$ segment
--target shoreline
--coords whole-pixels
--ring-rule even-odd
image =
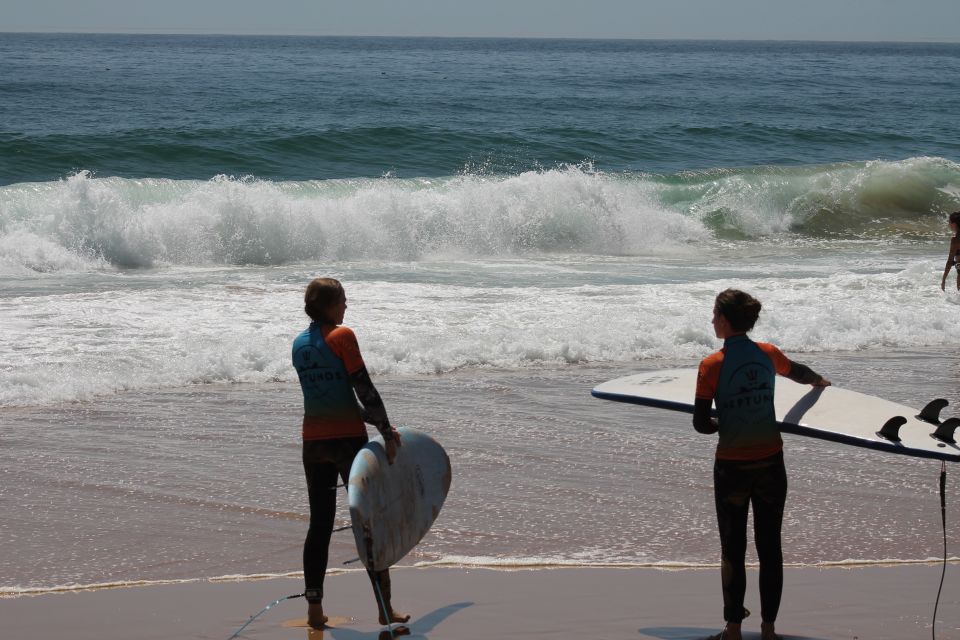
[[[549,636],[556,639],[633,637],[667,640],[693,640],[720,631],[722,606],[718,571],[714,568],[674,570],[655,569],[579,568],[532,569],[511,571],[473,568],[405,567],[394,570],[394,600],[398,609],[412,614],[410,638],[523,638]],[[274,600],[301,591],[300,578],[277,577],[252,580],[183,583],[0,599],[6,637],[26,640],[67,636],[73,640],[137,638],[227,638],[257,612]],[[941,567],[932,564],[894,567],[786,568],[784,596],[777,628],[786,640],[900,639],[928,634]],[[239,638],[286,639],[372,640],[380,635],[368,582],[360,570],[328,576],[325,610],[338,625],[320,632],[300,627],[306,609],[301,601],[279,604],[255,620]],[[948,569],[938,612],[937,635],[954,638],[960,629],[960,572]],[[759,638],[759,608],[756,569],[749,569],[746,606],[754,612],[744,623],[744,638]]]
[[[138,589],[165,586],[194,585],[211,585],[279,580],[302,580],[303,571],[282,572],[242,575],[205,576],[177,579],[140,579],[99,583],[58,585],[49,587],[0,587],[0,601],[68,594],[93,593],[123,589]],[[537,571],[562,571],[593,570],[678,572],[720,570],[720,563],[655,562],[651,563],[597,563],[583,564],[569,563],[513,562],[506,560],[501,564],[441,561],[421,562],[411,565],[393,565],[392,571],[440,570],[483,571],[510,573]],[[784,563],[784,570],[828,570],[889,569],[917,567],[943,567],[943,559],[930,558],[926,559],[894,559],[826,561],[814,564],[794,563]],[[362,573],[363,569],[327,568],[327,578]],[[960,566],[960,556],[950,556],[947,560],[947,567]],[[760,565],[756,562],[747,561],[745,565],[748,571],[757,570]]]

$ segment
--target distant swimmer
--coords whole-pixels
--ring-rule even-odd
[[[949,228],[954,234],[950,242],[949,251],[941,282],[941,290],[945,290],[946,280],[951,269],[956,267],[957,271],[956,287],[960,291],[960,256],[957,255],[960,253],[960,211],[949,214]]]
[[[700,362],[695,398],[693,424],[698,433],[719,433],[714,470],[714,493],[721,544],[721,567],[725,628],[711,640],[741,640],[741,622],[748,613],[744,607],[746,584],[745,562],[748,510],[753,505],[755,540],[760,565],[761,627],[763,640],[776,640],[775,623],[781,600],[783,581],[781,529],[787,490],[787,480],[782,449],[783,445],[776,419],[774,405],[775,378],[778,373],[802,384],[829,386],[831,382],[804,365],[790,361],[775,345],[753,342],[747,335],[758,319],[762,304],[745,292],[728,288],[716,297],[712,322],[716,336],[724,341],[724,348]],[[715,401],[719,417],[711,418],[711,408]]]
[[[387,458],[392,465],[401,444],[399,434],[391,425],[382,401],[367,372],[354,332],[342,324],[347,305],[346,295],[340,281],[328,278],[318,278],[309,283],[305,293],[305,312],[313,321],[293,342],[292,359],[300,381],[304,402],[302,458],[307,482],[310,511],[309,527],[303,550],[303,562],[309,626],[320,630],[328,620],[322,608],[323,587],[336,508],[336,486],[340,480],[346,484],[353,459],[368,440],[365,423],[373,424],[384,438]],[[391,603],[391,584],[388,570],[369,574],[376,595],[378,585],[383,598],[383,607],[378,604],[380,624],[407,622],[410,616],[394,612]]]

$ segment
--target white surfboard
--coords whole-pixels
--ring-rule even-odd
[[[781,432],[833,441],[861,447],[916,457],[960,461],[960,448],[954,440],[954,431],[960,424],[960,419],[939,420],[940,411],[948,404],[946,400],[933,400],[921,411],[876,397],[835,387],[811,387],[777,376],[775,388],[775,409]],[[598,398],[684,412],[693,413],[697,369],[672,369],[642,373],[612,380],[595,387],[591,394]]]
[[[449,489],[452,476],[449,458],[443,448],[426,434],[409,428],[398,428],[402,442],[393,465],[388,464],[382,436],[374,438],[362,448],[353,461],[348,480],[348,499],[353,531],[360,559],[369,571],[379,571],[389,568],[413,549],[429,530],[439,513]]]

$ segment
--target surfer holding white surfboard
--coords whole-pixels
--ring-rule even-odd
[[[335,517],[337,485],[339,481],[346,483],[354,458],[368,440],[365,423],[374,424],[384,439],[387,461],[392,465],[401,444],[399,434],[391,425],[382,401],[366,370],[355,334],[342,324],[347,305],[345,292],[340,282],[330,278],[317,278],[310,283],[305,292],[305,312],[313,322],[293,341],[292,360],[297,371],[304,399],[303,440],[303,462],[307,481],[310,511],[310,522],[303,553],[305,596],[308,602],[308,625],[314,628],[322,628],[328,620],[322,608],[323,587],[328,558],[328,549]],[[380,624],[409,621],[409,616],[394,612],[391,603],[390,573],[386,570],[369,573],[376,597],[378,588],[382,596],[382,603],[377,599]]]
[[[761,625],[762,640],[776,640],[775,623],[780,604],[783,582],[783,562],[780,536],[787,486],[781,438],[774,407],[775,375],[784,375],[798,383],[829,387],[830,382],[804,365],[790,361],[775,345],[753,342],[747,335],[757,321],[761,308],[760,302],[745,292],[727,288],[716,297],[712,323],[717,337],[724,340],[723,349],[705,358],[700,364],[696,387],[693,424],[699,433],[719,433],[714,470],[714,488],[722,555],[721,569],[723,590],[725,629],[712,640],[741,640],[741,623],[747,612],[743,606],[746,587],[745,557],[748,508],[753,504],[755,540],[760,565]],[[715,402],[718,418],[711,418],[711,408]]]

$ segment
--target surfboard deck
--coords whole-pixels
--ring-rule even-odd
[[[777,376],[774,403],[781,432],[815,438],[904,455],[960,462],[960,446],[933,436],[939,429],[942,438],[951,439],[952,430],[960,421],[940,421],[938,412],[948,404],[943,400],[931,402],[931,408],[923,410],[929,420],[919,419],[919,410],[880,398],[836,387],[811,387]],[[591,395],[601,399],[624,402],[693,414],[697,369],[669,369],[636,374],[608,381],[594,388]]]
[[[414,429],[400,427],[398,431],[402,440],[394,464],[388,464],[382,436],[371,439],[358,453],[353,462],[348,481],[348,498],[352,527],[360,559],[368,570],[379,571],[389,568],[413,549],[429,530],[439,513],[450,488],[452,473],[449,458],[443,448],[428,435]]]

